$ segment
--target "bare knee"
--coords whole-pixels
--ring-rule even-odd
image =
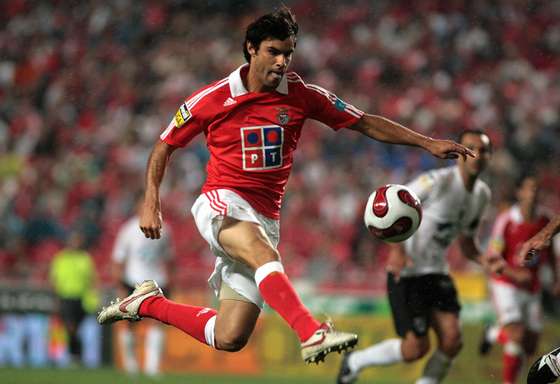
[[[457,356],[461,350],[463,346],[463,342],[462,337],[460,331],[456,331],[446,335],[440,342],[439,348],[443,353],[451,358],[453,358]]]
[[[408,336],[403,340],[402,349],[402,353],[404,362],[412,362],[417,360],[421,358],[427,354],[430,349],[430,345],[429,340],[426,336],[418,337],[414,336],[412,337]]]
[[[225,334],[219,335],[221,334],[216,333],[215,338],[215,345],[216,349],[229,352],[235,352],[239,351],[247,344],[248,340],[248,336],[241,334],[231,333]]]

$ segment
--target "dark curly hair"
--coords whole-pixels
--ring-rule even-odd
[[[245,39],[243,46],[243,52],[247,62],[250,62],[250,55],[247,49],[247,42],[249,42],[258,50],[260,43],[264,40],[271,38],[273,39],[284,40],[289,37],[296,37],[299,28],[294,16],[290,9],[285,6],[273,12],[262,16],[255,20],[247,27]]]

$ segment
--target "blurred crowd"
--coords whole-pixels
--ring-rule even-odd
[[[134,195],[142,188],[144,170],[151,147],[186,96],[203,85],[224,77],[244,62],[241,48],[247,23],[278,5],[276,1],[128,0],[83,2],[13,0],[0,3],[0,250],[0,277],[41,284],[46,280],[49,263],[71,232],[78,231],[84,236],[84,247],[93,255],[101,281],[109,281],[110,255],[117,229],[134,210]],[[437,1],[365,0],[343,1],[284,1],[295,13],[301,28],[292,68],[308,82],[319,84],[365,111],[386,116],[423,133],[440,138],[455,138],[464,128],[484,129],[494,142],[495,154],[486,178],[493,189],[493,205],[488,221],[508,203],[514,180],[525,171],[540,175],[543,206],[560,211],[560,51],[560,0]],[[362,208],[371,190],[387,182],[405,183],[424,169],[446,165],[418,149],[381,145],[350,131],[336,133],[314,122],[306,123],[283,207],[281,252],[291,277],[307,277],[320,284],[369,287],[383,271],[384,246],[370,237],[361,223]],[[189,210],[203,183],[207,153],[202,137],[175,154],[163,187],[164,219],[174,234],[178,271],[176,285],[203,284],[214,261],[194,225]],[[451,257],[454,267],[468,267],[459,257]]]

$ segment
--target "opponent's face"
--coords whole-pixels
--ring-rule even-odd
[[[520,205],[528,207],[530,209],[534,206],[537,200],[538,196],[538,185],[537,180],[533,177],[526,177],[522,182],[517,191],[517,198]]]
[[[292,36],[284,40],[270,39],[263,40],[260,44],[258,50],[249,43],[247,49],[251,57],[250,65],[252,69],[257,75],[258,80],[262,83],[265,88],[274,89],[278,86],[288,67],[291,61],[295,46],[295,41]]]
[[[486,167],[491,156],[491,151],[490,140],[487,135],[474,133],[468,133],[463,136],[461,143],[476,154],[476,158],[474,158],[467,156],[466,159],[460,158],[458,161],[459,167],[466,171],[466,174],[473,176],[478,176]]]

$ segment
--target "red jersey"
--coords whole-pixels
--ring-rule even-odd
[[[538,260],[534,264],[529,267],[523,266],[517,261],[517,255],[523,243],[531,238],[544,227],[546,226],[549,221],[547,217],[540,215],[530,222],[524,221],[519,206],[514,206],[498,216],[494,225],[490,242],[490,251],[501,254],[509,266],[516,268],[530,268],[532,276],[530,287],[531,292],[537,292],[540,288],[540,283],[538,274],[540,266],[551,257],[553,257],[551,246],[539,252]],[[504,282],[523,288],[504,275],[492,275],[493,279]]]
[[[293,162],[293,153],[297,146],[303,124],[307,118],[318,120],[336,130],[353,125],[362,117],[363,112],[341,100],[330,92],[318,86],[306,83],[294,72],[287,73],[274,92],[248,92],[241,79],[246,77],[249,67],[247,63],[225,78],[199,90],[186,99],[167,128],[160,137],[165,143],[175,146],[184,146],[200,133],[205,134],[210,157],[207,166],[207,178],[201,192],[206,192],[220,188],[231,189],[248,201],[255,210],[268,217],[278,219],[282,199]]]

